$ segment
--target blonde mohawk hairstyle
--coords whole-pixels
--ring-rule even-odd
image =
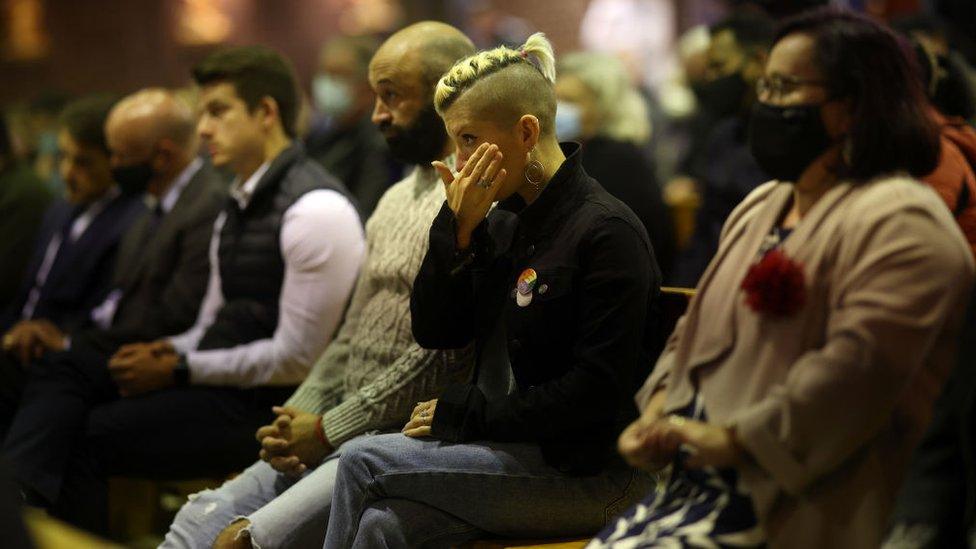
[[[556,75],[554,50],[544,33],[539,32],[530,36],[521,48],[515,49],[504,46],[482,51],[458,61],[439,81],[435,89],[434,101],[437,112],[442,115],[459,97],[478,83],[491,76],[504,72],[518,72],[517,77],[529,84],[534,73],[535,79],[546,86],[551,94]],[[551,126],[551,118],[554,114],[554,98],[552,104],[552,114],[534,113],[541,119],[550,118],[542,124]],[[504,71],[509,68],[520,69],[515,71]],[[503,94],[506,87],[500,85]]]

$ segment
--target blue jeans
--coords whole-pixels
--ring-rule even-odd
[[[236,477],[215,490],[206,490],[192,496],[177,514],[160,548],[171,549],[180,548],[187,549],[210,548],[218,535],[229,525],[239,519],[246,518],[250,523],[248,530],[254,547],[261,549],[280,547],[321,547],[325,536],[333,487],[339,456],[346,446],[342,445],[316,468],[307,472],[300,478],[289,477],[276,471],[264,461],[258,461]]]
[[[643,497],[654,486],[650,477],[620,466],[593,477],[568,477],[546,463],[537,444],[485,442],[457,444],[428,439],[413,439],[400,434],[364,436],[345,445],[339,459],[325,544],[326,549],[389,547],[446,547],[480,537],[589,537],[606,525],[610,519]]]

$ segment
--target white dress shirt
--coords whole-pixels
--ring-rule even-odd
[[[168,339],[177,351],[186,355],[191,383],[245,387],[265,385],[297,385],[303,380],[314,362],[330,341],[340,321],[366,251],[364,235],[356,208],[341,194],[332,190],[319,189],[308,192],[286,210],[282,222],[280,244],[285,266],[285,275],[280,295],[277,327],[272,337],[228,348],[202,351],[196,350],[203,335],[213,322],[224,303],[221,285],[218,254],[221,231],[226,221],[226,212],[221,212],[215,222],[209,251],[211,270],[207,290],[196,322],[188,331]],[[246,207],[257,184],[269,167],[266,162],[242,184],[238,179],[229,192],[242,208]]]

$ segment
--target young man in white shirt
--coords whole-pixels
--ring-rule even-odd
[[[433,88],[439,77],[459,59],[475,52],[473,43],[459,31],[443,23],[426,21],[402,29],[386,40],[370,63],[369,79],[376,94],[372,120],[384,136],[393,156],[414,169],[385,193],[367,224],[369,252],[345,319],[335,339],[317,361],[307,379],[278,412],[275,422],[258,430],[256,437],[262,440],[261,459],[218,489],[203,491],[186,504],[177,515],[160,549],[211,547],[222,549],[321,547],[325,537],[337,463],[346,445],[372,431],[400,430],[418,401],[428,401],[449,385],[470,380],[474,348],[447,351],[423,349],[413,338],[409,301],[413,283],[427,249],[431,221],[445,202],[444,184],[430,163],[436,159],[452,164],[453,145],[433,105]]]
[[[298,95],[293,69],[280,55],[264,47],[233,47],[214,53],[194,68],[194,78],[201,87],[198,132],[208,149],[214,165],[236,174],[229,200],[215,222],[210,248],[211,278],[196,322],[187,332],[157,341],[125,345],[112,357],[106,370],[86,371],[55,365],[28,385],[19,417],[32,424],[12,428],[3,450],[16,464],[17,478],[31,502],[49,507],[55,515],[97,532],[106,528],[104,476],[195,477],[224,474],[249,463],[258,449],[252,433],[270,418],[270,407],[290,394],[328,343],[343,313],[366,251],[361,221],[343,186],[309,158],[294,137]]]

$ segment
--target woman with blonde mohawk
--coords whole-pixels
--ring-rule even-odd
[[[402,433],[369,436],[345,449],[340,458],[325,547],[445,547],[478,537],[566,537],[593,534],[650,487],[648,478],[627,468],[613,450],[616,433],[637,414],[629,399],[650,363],[653,318],[649,315],[661,279],[645,229],[633,213],[581,169],[578,144],[557,142],[555,135],[554,55],[545,35],[535,34],[519,50],[501,47],[464,58],[442,77],[435,92],[435,106],[456,146],[458,173],[436,162],[448,196],[430,229],[429,248],[413,287],[411,306],[414,337],[423,347],[445,349],[475,345],[478,371],[470,383],[447,387],[436,400],[418,403]]]

